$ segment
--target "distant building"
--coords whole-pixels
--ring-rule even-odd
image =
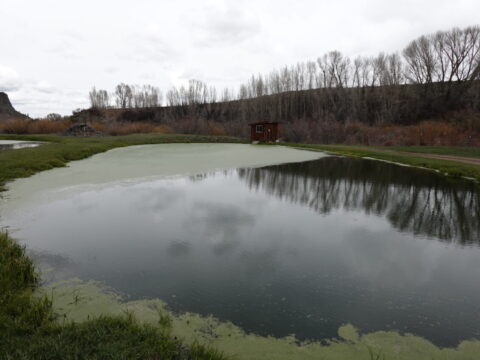
[[[266,142],[274,142],[280,140],[280,124],[277,122],[258,122],[249,124],[251,128],[251,141]]]

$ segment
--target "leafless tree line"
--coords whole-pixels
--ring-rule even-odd
[[[338,51],[329,52],[316,60],[285,67],[265,75],[252,76],[247,83],[241,85],[237,99],[252,98],[285,92],[326,88],[349,88],[412,84],[426,84],[436,82],[448,82],[480,80],[480,26],[472,26],[464,29],[455,28],[449,31],[441,31],[413,40],[402,52],[403,57],[397,53],[387,54],[381,53],[375,57],[356,57],[353,61]]]
[[[480,26],[473,26],[462,30],[457,27],[449,31],[441,31],[427,36],[423,36],[413,41],[407,46],[403,52],[406,64],[406,76],[409,81],[416,83],[449,82],[474,80],[479,78],[480,72]]]
[[[382,53],[372,57],[360,56],[352,59],[338,51],[332,51],[313,61],[304,62],[282,68],[263,75],[253,75],[235,91],[228,89],[220,91],[198,80],[190,80],[187,86],[174,87],[166,92],[166,107],[155,109],[151,121],[171,123],[180,120],[204,120],[236,124],[238,129],[244,128],[245,122],[262,121],[283,121],[291,124],[295,122],[325,124],[360,122],[370,124],[412,124],[421,120],[438,118],[451,111],[462,110],[480,112],[480,26],[473,26],[462,29],[457,28],[419,37],[408,44],[401,53]],[[152,86],[132,86],[121,83],[117,86],[113,95],[109,95],[107,91],[93,89],[90,94],[92,107],[108,107],[110,99],[119,108],[134,108],[157,107],[162,105],[162,94],[159,89]]]
[[[109,105],[109,95],[107,91],[105,90],[98,90],[97,91],[95,87],[93,87],[89,94],[90,103],[92,108],[107,108]]]
[[[187,87],[183,86],[179,88],[174,87],[168,91],[166,97],[168,106],[184,106],[188,105],[211,104],[215,103],[217,100],[217,92],[215,87],[210,87],[202,81],[196,80],[190,80]]]
[[[171,89],[167,101],[168,108],[165,112],[164,119],[172,121],[187,118],[197,118],[219,121],[234,121],[245,122],[261,120],[291,122],[299,120],[310,120],[317,123],[334,122],[347,123],[357,121],[370,124],[410,124],[427,119],[435,118],[450,111],[461,110],[480,111],[479,87],[480,73],[480,25],[462,29],[455,28],[448,31],[442,31],[415,39],[400,53],[381,53],[373,57],[358,56],[353,60],[338,51],[332,51],[320,57],[315,61],[309,61],[275,70],[265,75],[253,75],[248,81],[241,85],[236,93],[227,89],[221,92],[220,101],[214,106],[215,98],[201,102],[188,100],[187,96],[180,96],[176,94],[191,94],[191,91]],[[199,93],[204,93],[208,86],[203,84]]]
[[[114,97],[115,104],[117,108],[148,108],[161,106],[163,95],[159,88],[151,85],[130,85],[122,83],[115,87]],[[89,94],[91,107],[93,108],[104,109],[110,107],[110,99],[112,98],[106,90],[97,90],[94,86]]]

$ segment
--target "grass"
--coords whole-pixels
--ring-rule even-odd
[[[196,359],[221,360],[226,359],[222,353],[214,349],[197,344],[187,346],[178,339],[169,335],[168,328],[138,323],[129,313],[124,316],[101,316],[81,323],[67,322],[63,323],[55,318],[50,300],[46,297],[39,298],[33,295],[39,284],[39,279],[32,262],[25,254],[25,249],[17,243],[6,233],[0,233],[0,359],[113,359],[163,359],[167,360]],[[165,317],[159,321],[166,323]]]
[[[348,156],[359,157],[367,157],[404,164],[417,167],[422,167],[438,171],[453,177],[468,177],[480,181],[480,166],[446,160],[427,158],[406,154],[400,154],[382,151],[382,149],[389,150],[396,150],[416,152],[427,152],[431,151],[438,154],[465,156],[469,155],[474,157],[480,150],[476,148],[440,147],[392,147],[384,148],[360,146],[333,145],[297,144],[287,143],[282,143],[282,145],[312,150],[324,151]]]
[[[246,141],[235,137],[215,136],[185,135],[161,134],[136,134],[127,136],[107,137],[92,137],[86,138],[39,135],[0,135],[0,139],[15,140],[44,141],[48,143],[38,147],[0,151],[0,191],[4,191],[6,182],[22,177],[27,177],[41,171],[64,166],[70,161],[83,159],[96,154],[118,147],[145,144],[178,143],[241,143]]]
[[[442,155],[448,155],[465,157],[480,158],[480,147],[464,147],[442,146],[393,146],[389,147],[374,147],[381,150],[385,149],[386,150],[403,151],[417,153],[426,153]]]

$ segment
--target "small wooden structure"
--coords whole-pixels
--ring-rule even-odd
[[[249,124],[251,128],[251,142],[274,142],[280,140],[280,124],[277,122],[258,122]]]

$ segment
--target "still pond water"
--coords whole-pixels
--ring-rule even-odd
[[[374,161],[333,157],[324,157],[314,160],[268,166],[212,171],[186,176],[157,177],[84,187],[44,201],[35,201],[28,209],[5,215],[5,222],[17,228],[15,235],[67,276],[99,280],[125,294],[130,299],[163,298],[172,310],[210,314],[261,335],[285,336],[293,333],[300,339],[320,339],[336,337],[338,327],[349,322],[362,331],[397,330],[422,336],[441,346],[457,345],[460,340],[480,337],[480,192],[472,183],[450,180],[431,172]]]
[[[27,148],[36,147],[40,145],[42,143],[38,142],[31,141],[11,140],[0,140],[0,151],[2,150],[17,149]]]

